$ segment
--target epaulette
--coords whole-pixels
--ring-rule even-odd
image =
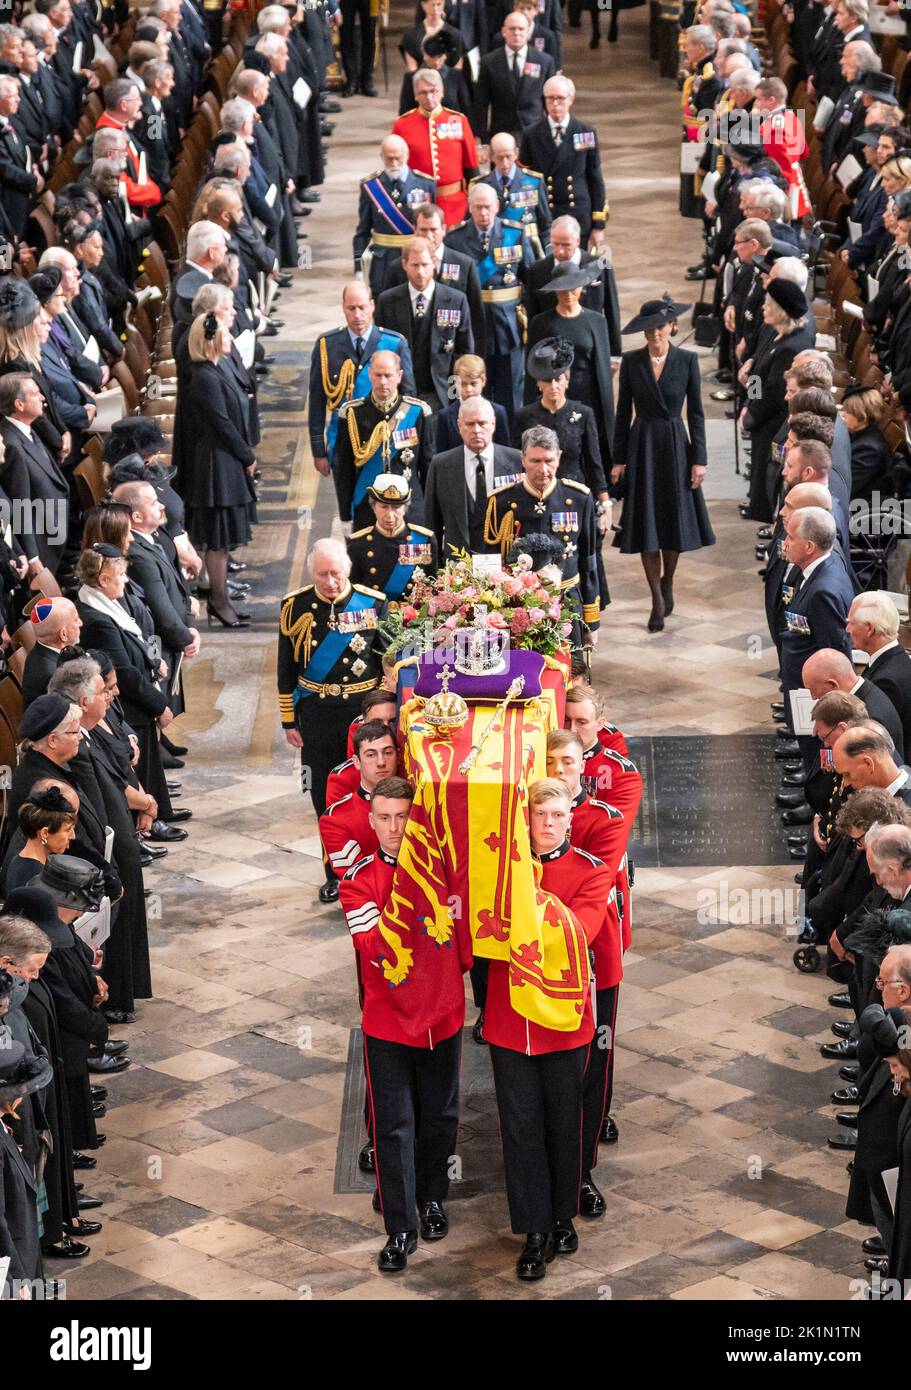
[[[435,534],[431,529],[425,527],[417,524],[409,523],[410,529],[426,536],[431,537]]]
[[[324,814],[330,816],[340,807],[352,799],[353,793],[349,792],[326,808]]]
[[[344,879],[348,881],[352,880],[360,869],[362,868],[374,858],[374,854],[370,853],[359,860],[344,874]]]
[[[404,394],[402,398],[410,404],[416,404],[421,406],[423,414],[428,417],[432,414],[431,409],[427,403],[419,398],[412,397]]]
[[[595,798],[589,798],[589,804],[596,806],[601,809],[605,810],[611,818],[622,818],[622,812],[617,808],[608,803]]]
[[[381,169],[371,174],[363,177],[360,181],[360,185],[366,184],[369,180],[380,177],[385,170]]]
[[[571,846],[571,847],[575,853],[583,856],[594,866],[602,866],[604,861],[600,860],[589,852],[576,846]]]
[[[517,161],[518,167],[525,173],[531,175],[539,180],[543,180],[543,175],[538,171],[529,168],[521,164],[521,162]]]
[[[467,226],[470,219],[467,216],[463,221],[453,227],[448,229],[446,235],[449,236],[454,232],[460,230],[466,226]]]
[[[314,586],[312,584],[304,586],[298,590],[292,591],[282,597],[282,604],[299,595],[313,590]]]
[[[638,771],[635,765],[631,760],[626,758],[615,750],[602,746],[601,751],[605,756],[618,762],[625,771],[634,772]]]
[[[342,403],[339,407],[339,418],[343,417],[347,412],[351,408],[358,406],[363,403],[367,398],[363,397],[361,398],[353,398]]]
[[[354,761],[353,758],[349,758],[334,767],[330,771],[330,776],[335,775],[340,775],[347,769],[352,766]]]
[[[373,528],[369,526],[352,533],[348,540],[353,540],[372,534]]]
[[[569,486],[589,495],[591,491],[589,487],[583,483],[567,478],[557,478],[558,486]]]
[[[385,601],[386,595],[380,591],[364,586],[355,583],[352,587],[356,591],[381,600]]]

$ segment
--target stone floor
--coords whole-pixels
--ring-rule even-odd
[[[245,634],[204,633],[203,651],[189,673],[189,709],[178,732],[191,746],[184,797],[194,812],[190,838],[151,876],[155,996],[127,1031],[134,1066],[109,1082],[108,1138],[88,1187],[104,1198],[104,1228],[83,1265],[65,1268],[71,1297],[94,1299],[370,1299],[511,1298],[845,1299],[861,1271],[858,1227],[844,1221],[845,1165],[823,1142],[835,1126],[827,1101],[836,1073],[817,1051],[830,1023],[824,978],[797,974],[790,962],[796,901],[793,866],[743,862],[640,868],[636,881],[635,932],[621,993],[615,1105],[621,1143],[605,1153],[596,1176],[609,1197],[606,1220],[582,1225],[580,1253],[552,1267],[543,1285],[517,1286],[495,1134],[477,1150],[487,1166],[452,1203],[453,1226],[444,1246],[420,1249],[402,1278],[386,1281],[374,1268],[382,1233],[367,1192],[341,1190],[340,1134],[356,1009],[351,949],[340,913],[315,900],[321,875],[314,821],[278,727],[273,677],[278,599],[301,582],[309,538],[330,529],[333,505],[312,470],[304,428],[308,351],[316,333],[339,322],[339,289],[348,275],[357,178],[376,167],[376,147],[394,114],[399,59],[390,44],[390,94],[347,104],[338,121],[322,203],[307,223],[309,260],[280,304],[288,325],[275,343],[276,364],[266,391],[261,522],[248,557],[257,620]],[[748,527],[737,517],[731,427],[709,403],[712,466],[707,491],[719,543],[680,564],[678,609],[663,635],[647,635],[644,584],[635,559],[608,556],[612,600],[594,668],[614,720],[633,736],[770,734],[768,701],[776,693]],[[577,112],[600,126],[612,213],[609,229],[625,313],[664,289],[685,300],[684,268],[700,254],[699,227],[676,214],[678,93],[648,63],[644,9],[623,15],[621,44],[590,54],[584,34],[568,34],[567,67],[579,86]],[[734,767],[737,813],[748,823],[769,813]],[[485,1060],[475,1054],[465,1069],[483,1090]]]

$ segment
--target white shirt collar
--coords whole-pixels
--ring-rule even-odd
[[[899,773],[885,789],[888,795],[894,795],[908,782],[908,771],[903,767]]]
[[[864,681],[864,676],[858,676],[857,680],[848,693],[852,695],[856,694],[858,690]]]
[[[34,437],[30,426],[19,420],[11,416],[4,417],[31,441]]]
[[[570,118],[568,114],[565,120],[563,123],[556,122],[548,115],[548,121],[552,135],[555,135],[559,129],[563,129],[565,134]]]
[[[527,59],[528,49],[527,44],[517,51],[510,49],[507,52],[507,60],[509,69],[512,70],[517,56],[520,66],[520,73],[523,69]]]
[[[822,563],[828,558],[828,554],[819,557],[802,571],[804,583]]]
[[[465,476],[469,495],[473,501],[475,497],[475,489],[477,458],[477,454],[463,445]],[[492,443],[488,448],[479,452],[485,466],[485,482],[488,494],[494,489],[494,448]]]
[[[429,306],[431,300],[433,296],[435,283],[433,278],[425,290],[419,292],[408,282],[408,287],[413,311],[417,302],[418,293],[422,293],[424,297],[425,306]]]
[[[188,259],[187,261],[187,265],[198,270],[210,280],[213,278],[211,271],[210,271],[199,265],[199,264]]]
[[[875,654],[871,655],[869,665],[871,665],[879,659],[884,654],[890,650],[899,647],[898,639],[893,639],[882,646]]]

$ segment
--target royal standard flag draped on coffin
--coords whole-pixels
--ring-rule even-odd
[[[540,889],[540,866],[531,853],[527,820],[527,787],[546,773],[546,734],[556,726],[555,702],[549,692],[526,703],[511,703],[488,729],[497,708],[495,701],[471,704],[467,724],[451,737],[444,737],[421,722],[422,701],[409,701],[401,711],[406,734],[405,772],[416,786],[416,797],[395,873],[392,898],[378,925],[391,951],[383,969],[411,1015],[419,1002],[423,1027],[445,1012],[442,990],[450,1006],[454,972],[447,968],[442,987],[438,971],[431,989],[421,975],[427,952],[450,951],[452,964],[460,969],[472,956],[510,962],[510,999],[518,1014],[550,1029],[571,1032],[579,1027],[590,982],[587,951],[568,914]],[[486,728],[480,751],[467,773],[459,768]],[[408,923],[421,920],[416,933]]]

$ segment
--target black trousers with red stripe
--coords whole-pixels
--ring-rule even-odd
[[[498,1106],[511,1227],[516,1234],[553,1230],[557,1222],[570,1220],[577,1214],[581,1173],[581,1146],[583,1083],[588,1046],[531,1056],[491,1044],[490,1051]]]
[[[416,1206],[425,1201],[444,1202],[449,1192],[449,1163],[456,1150],[459,1112],[459,1082],[462,1029],[430,1050],[364,1036],[368,1093],[375,1149],[377,1186],[387,1234],[416,1229]]]
[[[600,1132],[604,1117],[609,1111],[612,1095],[614,1046],[619,985],[596,992],[597,1025],[589,1049],[583,1092],[582,1160],[584,1172],[590,1173],[597,1163]]]

